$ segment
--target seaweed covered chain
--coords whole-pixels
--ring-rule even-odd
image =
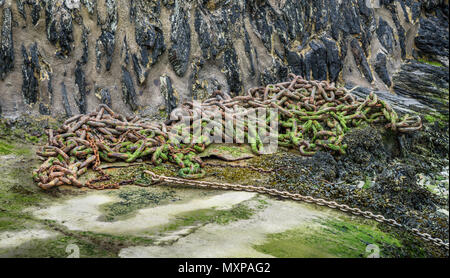
[[[245,137],[255,153],[260,153],[264,145],[253,128],[245,122],[241,122],[243,113],[262,108],[270,108],[277,109],[278,113],[269,115],[266,119],[266,123],[275,118],[278,122],[278,144],[297,149],[302,155],[310,156],[321,150],[327,150],[344,155],[347,146],[341,142],[350,128],[365,124],[379,123],[394,131],[401,132],[415,131],[423,127],[419,116],[404,115],[400,118],[388,103],[379,99],[373,91],[364,99],[358,98],[344,88],[325,81],[304,80],[301,76],[289,74],[290,81],[249,89],[246,95],[233,97],[224,92],[217,91],[197,107],[191,102],[185,102],[180,106],[189,114],[192,126],[181,125],[179,120],[171,120],[166,124],[149,122],[137,116],[127,117],[114,112],[107,105],[99,105],[95,112],[85,115],[77,115],[66,120],[58,130],[47,130],[48,143],[36,152],[45,162],[33,172],[33,177],[41,188],[46,189],[62,185],[85,186],[97,189],[118,188],[121,184],[95,185],[95,183],[108,180],[109,176],[100,169],[101,162],[109,162],[124,161],[128,163],[141,159],[156,165],[166,162],[172,162],[180,167],[179,175],[184,178],[200,178],[204,176],[203,162],[198,155],[212,142],[208,136],[200,136],[194,132],[196,126],[212,125],[221,129],[225,127],[226,122],[223,117],[213,122],[208,118],[198,116],[203,114],[210,115],[217,112],[231,116],[234,124],[240,122],[244,127]],[[100,177],[83,183],[78,179],[90,168],[100,173]],[[187,133],[191,139],[197,135],[196,140],[183,141],[181,135]],[[256,140],[249,140],[251,134]]]

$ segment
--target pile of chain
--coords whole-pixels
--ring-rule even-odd
[[[172,162],[180,167],[179,173],[180,177],[193,179],[205,176],[204,163],[198,156],[211,142],[210,137],[194,132],[199,127],[212,126],[211,135],[217,128],[224,130],[227,124],[226,117],[235,125],[242,124],[245,137],[255,153],[260,153],[264,145],[253,125],[248,125],[242,118],[260,108],[276,108],[278,113],[269,114],[265,119],[266,128],[270,127],[269,122],[275,119],[279,122],[277,141],[280,145],[297,148],[302,155],[309,156],[322,149],[344,154],[347,146],[342,143],[345,133],[352,127],[358,126],[363,123],[384,123],[385,127],[400,132],[416,131],[422,127],[421,117],[404,115],[400,119],[396,112],[385,102],[372,93],[365,99],[359,99],[344,88],[340,88],[326,81],[310,81],[291,74],[291,81],[250,89],[246,95],[233,97],[226,93],[217,90],[211,98],[198,105],[192,102],[186,102],[171,113],[171,120],[166,123],[151,123],[137,116],[127,117],[116,113],[105,105],[100,105],[95,112],[85,115],[78,115],[70,118],[57,130],[47,130],[48,143],[36,153],[45,161],[40,168],[33,172],[33,177],[41,188],[46,189],[63,185],[84,186],[99,189],[120,187],[119,183],[96,186],[95,183],[109,180],[109,176],[99,168],[102,161],[107,162],[123,161],[131,163],[139,159],[158,165],[164,162]],[[98,178],[89,181],[84,184],[78,179],[90,167],[101,174]],[[189,126],[181,123],[180,111],[187,112]],[[222,132],[224,142],[232,142],[238,134],[232,134],[233,138],[226,138],[228,133]],[[220,120],[213,121],[208,120],[220,114]],[[182,134],[188,134],[189,140],[184,139]]]
[[[95,112],[85,115],[78,115],[67,119],[59,129],[55,131],[51,129],[46,131],[49,143],[37,151],[37,155],[46,161],[39,168],[33,171],[33,178],[42,189],[49,189],[56,186],[69,185],[80,187],[86,186],[95,189],[119,188],[120,183],[96,186],[95,183],[106,181],[111,178],[99,168],[102,161],[109,162],[124,161],[131,164],[138,159],[146,159],[157,165],[167,161],[178,163],[182,168],[182,172],[199,173],[201,160],[196,161],[196,151],[204,150],[205,144],[196,144],[190,148],[181,149],[170,144],[168,129],[164,123],[154,124],[149,123],[136,116],[128,118],[113,111],[106,105],[100,105]],[[100,177],[87,181],[84,185],[78,178],[87,172],[89,167],[100,173]]]

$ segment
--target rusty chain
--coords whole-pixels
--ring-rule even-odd
[[[433,238],[429,233],[421,233],[418,229],[408,227],[399,223],[395,220],[386,218],[382,215],[378,215],[368,211],[364,211],[358,208],[351,207],[345,204],[340,204],[334,201],[330,201],[320,198],[315,198],[311,196],[305,196],[300,194],[277,190],[278,189],[258,186],[234,184],[215,182],[193,180],[173,177],[169,177],[162,175],[158,175],[145,169],[144,172],[150,175],[152,181],[156,183],[163,182],[178,185],[187,186],[191,186],[204,189],[214,189],[240,191],[252,192],[269,195],[275,197],[291,200],[309,203],[321,206],[325,206],[332,209],[336,209],[340,211],[374,220],[380,223],[399,228],[403,228],[422,239],[435,245],[449,250],[449,244],[438,238]]]
[[[253,153],[260,155],[264,148],[264,141],[256,130],[255,125],[243,120],[247,117],[257,120],[259,129],[262,122],[265,133],[274,131],[266,124],[275,120],[280,123],[277,137],[278,145],[297,149],[303,156],[311,156],[321,149],[344,155],[348,146],[342,140],[351,127],[356,127],[362,124],[384,123],[385,128],[400,132],[409,132],[419,130],[422,126],[421,117],[405,115],[400,117],[388,103],[380,99],[372,92],[364,99],[359,99],[345,89],[327,81],[304,80],[301,76],[289,74],[290,81],[250,89],[246,95],[231,97],[227,92],[215,91],[211,97],[198,105],[189,101],[182,103],[179,109],[185,116],[177,115],[177,109],[172,111],[170,124],[149,122],[137,116],[126,117],[115,112],[106,105],[99,105],[95,111],[85,115],[76,115],[66,120],[57,131],[47,130],[48,144],[36,152],[46,162],[33,172],[33,177],[40,187],[47,190],[56,186],[67,185],[80,186],[79,176],[83,175],[89,167],[100,173],[101,177],[88,182],[87,186],[93,188],[96,181],[109,179],[99,168],[101,161],[112,162],[120,160],[131,163],[139,159],[151,161],[155,166],[165,162],[170,162],[179,166],[179,176],[192,179],[204,177],[205,172],[202,168],[203,162],[199,156],[212,142],[210,137],[216,128],[226,130],[227,125],[223,117],[231,116],[229,123],[244,128],[232,135],[224,133],[221,141],[244,135]],[[252,116],[259,108],[274,108],[277,112],[269,112],[268,118],[258,119]],[[207,135],[195,133],[196,128],[209,125],[214,126]],[[223,116],[218,120],[210,120],[211,115]],[[184,120],[189,120],[189,125],[185,124]],[[117,184],[108,187],[117,188]],[[57,163],[59,167],[52,167]]]

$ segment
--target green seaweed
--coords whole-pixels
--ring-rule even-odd
[[[428,64],[434,66],[442,67],[445,66],[441,63],[436,61],[431,61],[423,58],[419,58],[418,60],[419,62]]]
[[[11,154],[20,155],[29,155],[31,154],[31,150],[29,148],[21,146],[21,145],[14,143],[1,139],[0,140],[0,155],[7,155]]]
[[[366,250],[367,246],[371,244],[375,244],[380,247],[380,257],[390,257],[392,254],[384,252],[381,247],[386,245],[398,248],[402,246],[398,239],[380,230],[375,224],[361,223],[339,219],[319,219],[317,223],[279,233],[268,235],[266,242],[262,244],[254,246],[254,250],[277,257],[334,257],[357,258],[365,257],[369,254]]]

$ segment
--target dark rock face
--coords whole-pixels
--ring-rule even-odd
[[[432,17],[427,19],[424,18],[420,19],[420,26],[418,34],[415,38],[415,43],[420,52],[420,54],[431,57],[434,60],[439,61],[444,64],[448,66],[449,48],[449,33],[448,20],[446,21],[440,20],[436,17]]]
[[[180,77],[184,75],[187,69],[189,61],[191,45],[191,33],[187,15],[183,7],[181,1],[175,0],[175,7],[171,19],[172,28],[171,29],[171,40],[172,44],[169,50],[169,60],[176,74]]]
[[[32,1],[31,1],[28,3],[32,5],[31,17],[32,19],[32,24],[35,25],[36,25],[39,19],[40,19],[41,5],[40,1],[36,0]]]
[[[308,1],[290,0],[277,1],[267,0],[192,1],[168,0],[45,0],[1,1],[0,12],[1,35],[0,42],[0,90],[5,96],[2,100],[3,114],[15,115],[30,111],[37,114],[66,114],[70,111],[88,111],[103,101],[95,94],[89,94],[88,83],[95,88],[107,88],[113,108],[130,111],[156,111],[166,100],[151,97],[154,90],[161,91],[161,85],[146,80],[166,75],[180,99],[192,98],[202,99],[218,88],[234,95],[244,94],[249,88],[283,81],[291,71],[308,79],[326,79],[340,83],[349,83],[376,90],[391,88],[400,93],[395,99],[401,105],[415,101],[411,97],[422,96],[421,103],[429,108],[440,106],[432,101],[423,101],[424,96],[434,95],[445,103],[446,87],[440,88],[441,68],[428,70],[424,64],[418,72],[426,72],[426,78],[417,82],[406,72],[412,62],[408,60],[412,57],[421,61],[434,61],[448,67],[448,5],[447,1],[403,0],[381,0],[382,9],[374,9],[364,0],[312,0]],[[34,90],[38,96],[35,106],[21,105],[15,108],[17,88],[10,88],[12,72],[20,70],[15,59],[21,52],[20,44],[30,46],[37,42],[48,68],[55,68],[54,72],[48,70],[43,78],[39,77]],[[71,95],[67,101],[52,103],[50,95],[62,96],[62,86],[52,87],[52,83],[65,84],[67,93],[75,96],[76,102]],[[435,79],[436,90],[427,91],[430,87],[422,84]],[[119,87],[126,87],[126,98],[120,99]],[[33,103],[34,93],[27,93]],[[40,30],[45,26],[45,34]],[[115,46],[120,41],[119,49]]]
[[[390,87],[392,83],[391,82],[389,74],[386,67],[386,55],[385,55],[382,53],[378,53],[376,58],[376,62],[374,66],[375,70],[378,75],[386,85]]]
[[[30,51],[29,53],[23,44],[22,47],[22,54],[24,62],[22,66],[22,73],[23,77],[22,92],[26,104],[33,104],[38,101],[39,93],[39,86],[38,88],[39,82],[36,76],[40,76],[40,68],[38,52],[36,43],[30,47]]]
[[[226,79],[230,87],[230,94],[233,95],[238,95],[242,90],[242,83],[240,74],[238,70],[237,70],[239,67],[238,62],[238,58],[236,52],[234,48],[229,48],[231,49],[227,49],[224,53],[223,60],[223,71],[226,77]]]
[[[132,111],[136,111],[138,109],[137,98],[137,97],[132,77],[128,70],[124,67],[122,67],[122,96],[124,103],[125,103],[129,106]]]
[[[277,81],[281,79],[288,74],[288,68],[278,59],[274,59],[273,64],[273,66],[267,69],[265,69],[261,75],[261,85],[266,86],[270,84],[276,83]]]
[[[97,69],[99,72],[102,68],[101,61],[102,57],[105,57],[106,61],[105,65],[106,71],[110,71],[114,51],[115,45],[115,36],[116,30],[118,23],[118,16],[117,11],[116,0],[106,0],[105,4],[106,6],[107,16],[105,20],[101,20],[99,16],[98,19],[101,26],[101,34],[96,43]]]
[[[14,69],[14,47],[13,43],[12,22],[12,14],[10,8],[3,9],[3,19],[1,32],[0,49],[0,80],[4,80],[7,74]]]
[[[84,26],[83,25],[82,34],[81,42],[83,49],[83,53],[81,58],[80,61],[83,65],[87,63],[89,58],[89,43],[88,39],[89,33],[88,29]]]
[[[406,32],[402,25],[401,25],[397,10],[395,7],[394,3],[391,2],[389,5],[385,4],[386,8],[391,12],[391,16],[396,28],[398,36],[398,42],[400,46],[402,59],[406,59]]]
[[[160,79],[160,87],[161,93],[165,101],[165,111],[167,115],[171,115],[169,114],[177,107],[178,101],[177,96],[176,98],[175,92],[172,86],[172,82],[169,76],[161,76]]]
[[[164,52],[166,48],[164,41],[164,36],[159,18],[161,9],[159,1],[154,2],[148,1],[132,1],[130,11],[130,20],[135,22],[135,40],[140,49],[140,57],[135,53],[132,54],[133,67],[137,80],[140,85],[144,84],[148,75],[148,69],[153,65],[157,63],[159,58]]]
[[[26,21],[27,17],[26,9],[27,5],[31,11],[31,15],[32,23],[33,25],[37,25],[41,15],[42,6],[45,5],[42,1],[36,0],[15,0],[17,7],[17,9],[21,17]]]
[[[57,56],[65,57],[71,53],[72,49],[72,43],[74,42],[73,33],[73,28],[72,15],[70,11],[66,6],[63,0],[48,0],[46,7],[45,13],[46,17],[46,25],[47,37],[50,42],[57,47]]]
[[[75,71],[75,82],[77,90],[77,96],[75,99],[77,105],[80,113],[84,114],[87,113],[87,93],[88,95],[89,91],[87,88],[86,80],[86,76],[82,67],[82,63],[77,61],[77,65]]]
[[[322,42],[323,42],[326,49],[326,60],[328,72],[328,76],[329,80],[333,81],[337,81],[337,80],[342,69],[343,64],[341,61],[339,54],[339,50],[337,44],[332,39],[326,38],[322,38]]]
[[[353,54],[354,59],[358,68],[362,73],[367,80],[367,81],[372,82],[373,80],[373,76],[365,55],[364,54],[363,50],[356,39],[351,40],[351,50]]]
[[[67,90],[65,85],[62,81],[61,85],[62,103],[63,106],[65,110],[65,113],[67,117],[71,117],[73,115],[71,110],[67,94]]]
[[[393,47],[395,42],[393,30],[385,20],[383,20],[380,16],[379,20],[378,27],[376,32],[378,37],[378,39],[383,46],[389,53],[393,51]]]

